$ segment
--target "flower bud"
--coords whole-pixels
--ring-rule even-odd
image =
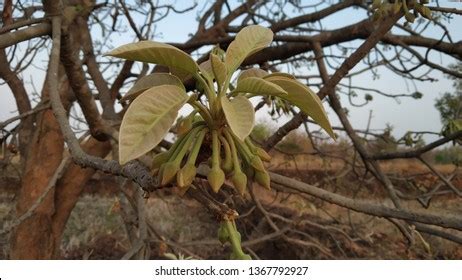
[[[207,176],[208,181],[212,189],[215,193],[217,193],[223,184],[225,180],[225,175],[222,169],[218,167],[214,167],[216,168],[212,168]]]
[[[154,156],[152,160],[152,165],[151,169],[153,170],[157,169],[163,164],[168,161],[170,155],[169,152],[162,152],[155,155]]]
[[[256,153],[263,161],[270,162],[271,158],[271,156],[263,149],[259,147],[256,147]]]
[[[174,161],[172,162],[168,162],[164,164],[162,170],[162,174],[159,173],[162,179],[161,180],[161,186],[164,186],[171,182],[175,177],[179,169],[179,165]]]
[[[261,171],[257,170],[256,169],[254,178],[257,183],[269,190],[270,188],[270,177],[266,170],[265,171]]]
[[[177,186],[181,188],[189,186],[193,181],[196,175],[196,168],[194,164],[188,163],[187,164],[183,166],[177,174]]]
[[[236,189],[239,193],[240,195],[244,195],[247,185],[247,177],[243,172],[239,170],[239,171],[234,173],[231,178],[233,184]]]
[[[177,125],[177,131],[178,135],[183,135],[190,131],[192,128],[193,117],[187,117],[180,120],[179,121]]]
[[[261,171],[265,171],[265,168],[261,159],[257,156],[253,156],[251,159],[250,163],[255,170]]]

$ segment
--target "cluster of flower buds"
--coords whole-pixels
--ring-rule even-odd
[[[160,184],[165,185],[172,183],[181,188],[185,188],[191,185],[196,175],[197,166],[202,162],[198,162],[198,156],[203,144],[210,147],[211,145],[211,155],[208,162],[210,168],[207,177],[209,183],[214,192],[218,192],[225,182],[225,178],[229,178],[236,190],[242,195],[245,193],[248,180],[252,180],[266,188],[270,189],[270,177],[264,166],[263,161],[269,161],[271,158],[266,151],[254,144],[248,136],[244,141],[234,135],[230,128],[226,125],[222,127],[214,129],[210,129],[205,122],[196,118],[190,116],[179,121],[178,127],[179,137],[168,151],[157,154],[153,159],[152,168],[157,172]],[[197,120],[191,123],[192,118]]]

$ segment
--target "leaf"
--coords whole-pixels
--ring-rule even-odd
[[[239,82],[239,81],[249,77],[255,77],[262,78],[270,74],[266,71],[259,68],[251,68],[241,71],[241,72],[238,78],[238,84]]]
[[[213,72],[211,60],[209,58],[209,60],[202,62],[199,66],[200,70],[202,74],[202,75],[206,77],[206,79],[210,80],[212,83],[214,78],[214,74]]]
[[[225,65],[217,55],[213,54],[211,54],[210,57],[212,68],[215,78],[217,82],[220,86],[221,89],[221,87],[225,81],[227,77],[227,70]]]
[[[242,92],[249,93],[257,95],[275,95],[277,96],[287,94],[285,90],[279,86],[269,81],[256,77],[250,77],[242,80],[238,83],[236,88],[233,92]]]
[[[181,69],[173,67],[167,67],[167,68],[171,75],[178,77],[183,84],[187,84],[189,81],[193,79],[193,74],[191,74]]]
[[[277,96],[288,101],[292,104],[300,108],[300,110],[313,119],[317,123],[334,139],[336,138],[328,119],[328,118],[321,101],[317,95],[310,89],[305,85],[295,80],[283,77],[275,77],[274,76],[266,79],[286,90],[288,94],[286,95],[279,95]]]
[[[250,101],[246,98],[242,96],[235,97],[230,102],[226,96],[222,96],[221,101],[222,107],[228,124],[233,132],[239,139],[244,140],[251,132],[253,128],[255,119],[255,115],[253,107]]]
[[[138,96],[144,91],[152,87],[163,85],[173,85],[179,87],[183,90],[186,91],[184,86],[180,79],[173,75],[166,73],[154,73],[140,78],[134,85],[120,101],[121,102],[128,100],[133,100]]]
[[[263,77],[264,78],[266,79],[272,77],[282,77],[291,79],[296,80],[296,78],[292,75],[287,73],[279,72],[275,72],[270,74],[269,74]]]
[[[188,96],[185,91],[177,86],[171,85],[163,85],[148,89],[136,98],[128,109],[121,123],[119,138],[119,160],[122,165],[146,153],[152,149],[160,142],[171,127],[177,117],[178,111],[188,100]]]
[[[199,68],[197,64],[188,54],[177,48],[168,44],[150,41],[141,41],[139,42],[127,44],[119,47],[106,54],[106,56],[112,56],[132,60],[163,65],[180,69],[192,74],[196,74]]]
[[[273,33],[270,29],[260,26],[256,25],[252,25],[244,28],[237,34],[235,39],[229,46],[226,52],[225,63],[228,69],[228,74],[232,74],[242,63],[245,59],[247,57],[268,46],[272,41],[273,37]]]

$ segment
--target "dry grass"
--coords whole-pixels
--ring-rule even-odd
[[[355,242],[346,242],[341,239],[337,240],[345,252],[337,256],[341,258],[386,259],[409,259],[462,258],[462,249],[450,242],[426,235],[416,238],[417,242],[409,247],[400,233],[386,220],[358,213],[312,198],[305,198],[295,195],[284,195],[257,188],[257,195],[267,209],[290,218],[301,217],[308,220],[335,225],[345,231]],[[95,177],[88,189],[104,189],[103,191],[82,196],[71,215],[64,233],[62,244],[63,255],[67,258],[74,259],[88,258],[97,259],[120,258],[130,247],[125,228],[118,209],[116,196],[112,189],[103,185],[111,183],[103,178]],[[344,177],[331,182],[325,178],[342,172],[346,165],[341,159],[327,159],[307,154],[313,151],[310,146],[295,135],[288,139],[302,146],[302,150],[292,155],[272,151],[272,161],[266,165],[269,169],[311,184],[322,182],[322,188],[348,196],[368,199],[373,198],[379,202],[389,204],[385,191],[376,181],[360,182],[354,177]],[[178,244],[211,244],[210,241],[216,242],[217,222],[197,202],[173,195],[151,196],[147,202],[148,218],[159,234]],[[418,174],[412,179],[418,188],[427,189],[433,186],[439,179],[428,173],[427,167],[417,160],[393,160],[380,163],[385,172],[392,177],[403,177]],[[319,252],[315,250],[307,250],[288,244],[278,238],[261,248],[257,246],[256,250],[262,258],[272,259],[284,256],[294,258],[320,258]],[[3,227],[11,220],[13,209],[13,198],[17,190],[10,183],[1,185],[0,210],[0,219]],[[187,248],[205,258],[224,258],[229,253],[221,245],[195,245]],[[452,196],[434,198],[429,210],[462,212],[462,208]],[[308,228],[307,233],[317,241],[328,246],[334,246],[330,237],[324,232]],[[347,157],[346,151],[339,146],[327,146],[324,149],[339,157]],[[445,174],[451,173],[456,167],[450,164],[436,165],[436,169]],[[258,211],[254,211],[248,218],[256,223],[263,219]],[[0,240],[0,259],[6,256],[1,254],[6,248],[7,239]],[[244,236],[248,236],[253,228],[241,223]],[[251,203],[247,197],[247,202],[240,202],[242,215]],[[413,208],[422,208],[416,201],[408,201],[405,206]],[[159,244],[153,242],[154,258],[157,253]],[[397,187],[408,192],[405,185],[398,184]],[[462,179],[454,182],[459,188],[462,184]],[[283,250],[292,254],[281,255],[278,251]],[[266,227],[267,233],[272,230]]]
[[[328,170],[333,171],[341,169],[345,164],[344,160],[329,158],[323,158],[316,155],[308,155],[309,152],[294,154],[287,154],[273,151],[271,154],[272,158],[271,162],[266,166],[271,170],[297,170],[295,169],[304,170]],[[381,161],[380,164],[385,172],[390,173],[408,175],[424,173],[430,171],[423,163],[416,159],[396,159],[394,160]],[[438,164],[433,166],[440,172],[444,174],[448,174],[455,170],[455,164]]]

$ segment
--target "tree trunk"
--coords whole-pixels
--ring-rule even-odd
[[[71,164],[64,174],[62,178],[57,182],[54,195],[54,203],[55,209],[54,214],[52,217],[52,237],[54,245],[53,256],[54,259],[58,259],[61,257],[60,250],[60,245],[62,237],[67,221],[85,186],[89,179],[95,174],[95,170],[90,168],[84,169],[75,164]],[[89,154],[94,156],[103,157],[107,156],[111,149],[110,141],[101,142],[91,137],[83,146],[83,149]]]
[[[29,155],[26,161],[25,172],[22,179],[20,192],[17,204],[17,216],[19,217],[28,211],[28,210],[42,194],[47,186],[51,178],[62,160],[64,148],[64,141],[58,124],[51,110],[46,110],[37,117],[37,128],[30,144]],[[51,220],[54,210],[54,190],[51,190],[40,206],[36,209],[35,213],[16,228],[12,235],[10,257],[13,259],[50,259],[53,246],[52,238]]]
[[[59,251],[61,239],[67,220],[81,193],[85,184],[95,172],[93,169],[83,169],[71,163],[56,184],[33,214],[19,225],[12,233],[11,239],[10,258],[15,259],[46,259],[59,258]],[[24,172],[21,182],[21,188],[18,198],[15,214],[19,217],[27,212],[30,208],[44,192],[61,162],[65,150],[63,137],[58,123],[50,109],[40,112],[37,116],[36,129],[28,146],[28,156],[25,162]],[[106,156],[110,150],[110,142],[99,142],[92,138],[83,145],[84,150],[91,154],[102,157]],[[64,68],[60,67],[60,92],[64,106],[68,109],[71,103],[69,99],[71,92],[68,81],[64,73]],[[47,82],[45,82],[42,98],[43,101],[48,98]]]

